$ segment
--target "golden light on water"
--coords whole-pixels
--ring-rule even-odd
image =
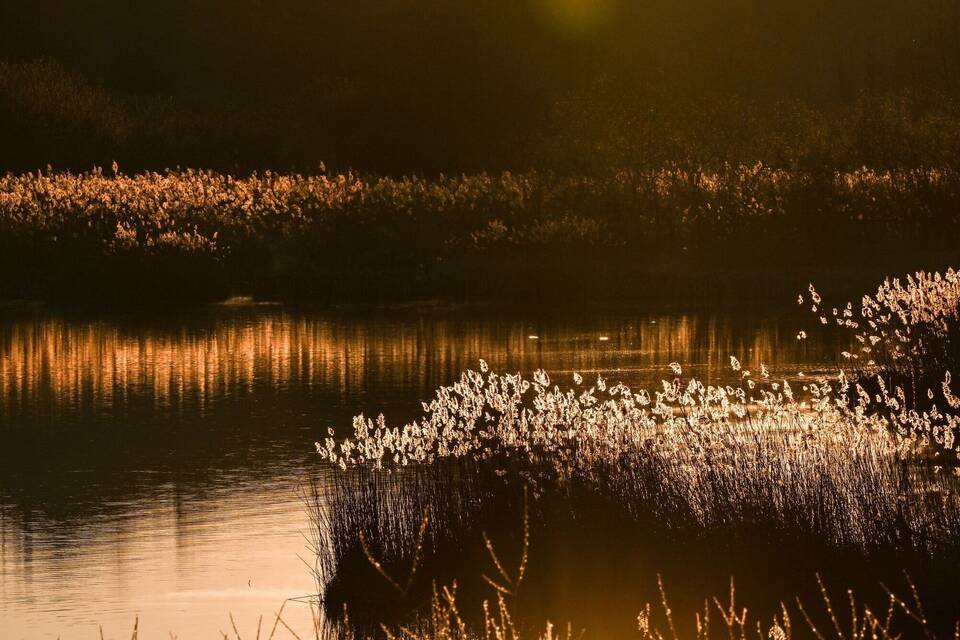
[[[295,487],[306,469],[312,474],[317,460],[312,444],[331,427],[345,433],[354,414],[383,412],[392,425],[421,416],[421,403],[483,358],[495,372],[547,370],[560,387],[570,388],[578,371],[587,385],[598,376],[648,388],[669,373],[666,362],[684,362],[684,374],[713,379],[730,378],[729,355],[737,353],[744,367],[825,361],[813,342],[795,340],[795,323],[718,315],[637,315],[621,312],[599,317],[520,318],[434,310],[363,315],[237,305],[205,310],[192,318],[104,316],[89,321],[46,311],[15,314],[0,329],[0,424],[16,439],[0,476],[8,495],[0,494],[0,586],[18,603],[8,614],[13,630],[53,629],[103,623],[109,633],[126,627],[138,610],[145,628],[205,630],[220,624],[231,610],[246,629],[284,597],[307,593],[313,584],[303,565],[305,516]],[[71,607],[59,617],[50,614],[37,599],[51,593]],[[305,607],[290,608],[290,622],[302,629]]]
[[[736,354],[748,366],[798,360],[806,346],[772,325],[756,326],[756,333],[738,331],[729,319],[683,316],[631,321],[621,319],[602,326],[555,325],[538,327],[536,334],[523,320],[486,323],[440,317],[343,324],[334,320],[278,313],[250,317],[227,314],[206,325],[189,329],[174,327],[146,332],[129,331],[109,322],[77,324],[57,319],[11,323],[0,334],[0,410],[9,414],[44,397],[48,411],[54,414],[86,406],[119,407],[138,397],[164,407],[194,406],[204,412],[207,403],[251,392],[254,388],[321,388],[342,398],[360,394],[371,385],[398,384],[425,394],[457,377],[463,367],[475,367],[481,357],[497,369],[520,367],[527,371],[542,367],[555,372],[572,370],[585,372],[629,366],[623,373],[632,383],[657,381],[671,360],[706,367],[701,373],[727,371],[727,357]]]

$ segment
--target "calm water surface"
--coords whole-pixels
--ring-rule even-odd
[[[221,305],[155,313],[76,314],[39,306],[0,306],[0,635],[4,638],[94,638],[100,624],[108,637],[128,636],[136,616],[148,637],[211,638],[229,628],[232,611],[243,634],[253,636],[259,615],[269,619],[285,599],[315,592],[305,538],[310,526],[297,494],[298,484],[319,472],[312,444],[332,426],[344,434],[354,413],[384,413],[393,422],[415,418],[421,401],[483,357],[494,369],[527,372],[544,367],[561,383],[571,372],[596,373],[634,385],[656,385],[672,360],[685,364],[685,372],[715,381],[730,379],[729,355],[736,355],[752,370],[764,362],[775,373],[832,371],[840,348],[824,336],[797,342],[799,327],[813,334],[808,317],[778,318],[758,314],[690,315],[633,310],[585,312],[521,312],[433,307],[385,310],[338,310],[268,306]],[[288,603],[284,617],[296,628],[309,628],[307,606]]]

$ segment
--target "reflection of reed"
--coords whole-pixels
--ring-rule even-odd
[[[330,319],[283,312],[273,312],[251,316],[223,315],[200,327],[134,330],[105,322],[75,323],[56,318],[12,322],[0,327],[0,409],[6,414],[43,405],[50,413],[87,408],[104,409],[121,406],[135,398],[166,406],[205,406],[212,401],[260,389],[311,388],[318,386],[346,397],[368,390],[382,388],[410,389],[429,396],[437,385],[447,383],[482,357],[500,369],[594,370],[623,368],[634,372],[632,381],[656,382],[668,361],[701,366],[700,376],[724,369],[729,355],[736,354],[749,366],[822,360],[822,354],[807,354],[788,331],[783,336],[774,322],[741,322],[731,318],[685,316],[644,319],[626,317],[583,323],[532,324],[519,321],[415,317],[387,320]],[[635,371],[652,370],[645,381]],[[530,340],[531,326],[542,339]],[[610,336],[608,341],[598,342],[599,335]]]

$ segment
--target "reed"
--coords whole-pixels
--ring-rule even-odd
[[[943,273],[918,272],[903,278],[887,278],[874,293],[863,296],[857,308],[850,302],[841,311],[834,307],[830,312],[814,287],[810,285],[808,301],[822,324],[834,324],[850,334],[855,351],[842,353],[850,364],[852,383],[847,392],[848,403],[862,405],[864,412],[883,416],[889,426],[900,437],[912,440],[920,451],[934,464],[956,467],[960,464],[960,427],[955,414],[960,402],[951,389],[952,373],[960,368],[960,275],[951,268]],[[801,295],[797,302],[805,303]]]
[[[390,571],[411,565],[415,557],[405,550],[426,548],[424,574],[452,579],[465,563],[464,547],[490,531],[502,531],[504,521],[515,523],[525,486],[532,492],[531,518],[538,534],[561,538],[580,523],[591,522],[590,537],[611,546],[623,545],[624,557],[638,538],[655,545],[752,550],[756,558],[778,558],[788,546],[822,558],[852,556],[908,565],[923,557],[949,565],[957,559],[956,535],[960,528],[960,495],[951,469],[913,465],[913,442],[861,407],[850,408],[833,387],[843,390],[846,381],[810,381],[801,387],[806,399],[796,398],[788,381],[757,380],[743,371],[745,385],[736,389],[705,386],[695,380],[683,381],[679,374],[652,394],[601,381],[562,392],[542,371],[532,379],[469,371],[455,384],[439,391],[423,420],[399,428],[357,417],[354,438],[339,443],[332,438],[317,447],[326,460],[345,469],[333,472],[314,502],[323,543],[318,545],[321,587],[334,610],[345,602],[384,614],[391,590],[370,587],[382,583],[368,566],[371,553]],[[422,537],[420,525],[424,513],[431,513],[434,526]],[[427,597],[422,590],[405,604]]]
[[[893,434],[889,422],[866,412],[867,400],[849,409],[840,396],[850,384],[842,375],[836,381],[814,380],[804,383],[797,398],[789,381],[769,379],[740,370],[745,383],[738,388],[709,386],[681,376],[679,364],[673,366],[678,375],[651,394],[601,380],[562,391],[540,370],[531,381],[520,376],[468,370],[456,384],[440,389],[422,419],[398,428],[360,416],[354,422],[354,437],[337,443],[332,437],[316,446],[327,462],[357,471],[334,478],[356,477],[362,493],[341,485],[344,495],[365,495],[368,501],[385,486],[404,485],[413,476],[411,497],[391,496],[392,500],[418,500],[422,503],[398,504],[401,512],[424,506],[440,489],[422,489],[425,475],[444,485],[455,467],[466,485],[492,477],[525,474],[533,481],[587,490],[616,498],[633,517],[648,519],[662,529],[696,527],[705,532],[766,519],[837,543],[864,548],[900,544],[922,548],[954,528],[959,511],[949,489],[951,472],[926,475],[904,463],[913,441]],[[947,501],[944,508],[926,514],[924,495],[941,491]],[[887,528],[894,521],[904,528],[894,531]]]
[[[594,295],[640,295],[673,290],[683,274],[714,283],[703,287],[704,295],[730,293],[722,284],[731,273],[751,274],[754,282],[790,278],[797,271],[857,271],[896,268],[913,259],[934,263],[957,245],[960,173],[949,168],[834,171],[788,170],[757,164],[725,166],[712,170],[674,165],[585,177],[568,177],[542,172],[391,178],[350,173],[311,175],[263,173],[243,177],[193,170],[127,175],[118,169],[85,173],[8,174],[0,178],[0,264],[10,276],[0,283],[0,296],[112,295],[126,300],[142,292],[155,297],[224,296],[235,293],[282,296],[359,297],[446,294],[500,296],[545,290],[569,300]]]
[[[728,594],[703,597],[700,604],[673,606],[662,576],[656,575],[657,604],[647,602],[640,607],[630,636],[647,640],[682,639],[709,640],[713,638],[773,640],[790,640],[797,638],[853,640],[911,638],[960,638],[960,621],[952,611],[939,620],[937,611],[931,617],[912,578],[904,573],[905,598],[882,583],[882,597],[870,600],[847,588],[838,600],[818,573],[814,597],[781,597],[772,609],[739,602],[735,579],[730,577]],[[353,626],[344,604],[344,617],[327,628],[332,637],[348,638],[371,637],[402,640],[521,640],[525,638],[549,640],[574,637],[574,625],[569,621],[558,626],[549,621],[532,627],[518,604],[521,590],[526,588],[531,562],[531,527],[525,494],[519,535],[520,545],[513,556],[505,556],[484,532],[483,544],[488,572],[481,575],[489,590],[477,607],[478,612],[469,613],[458,580],[443,583],[434,578],[421,607],[405,622],[381,622],[372,627]],[[364,546],[367,561],[393,590],[394,598],[405,598],[420,567],[423,544],[430,520],[429,511],[424,517],[406,579],[389,573],[378,558]],[[579,629],[578,638],[591,637],[590,629]]]
[[[939,581],[960,556],[960,496],[957,470],[947,455],[927,456],[926,448],[955,451],[956,400],[948,379],[923,397],[941,408],[919,409],[902,387],[883,382],[890,371],[873,360],[863,365],[879,377],[873,394],[860,383],[868,369],[841,371],[833,378],[774,379],[764,366],[751,373],[733,356],[730,365],[740,384],[715,387],[685,376],[679,363],[671,363],[659,389],[637,390],[599,378],[589,381],[576,373],[563,388],[542,370],[526,376],[491,372],[483,362],[423,405],[423,418],[395,428],[383,418],[355,417],[352,437],[337,440],[333,433],[316,447],[330,474],[314,495],[321,589],[336,607],[345,602],[383,612],[382,604],[389,592],[366,588],[377,572],[361,570],[376,556],[379,573],[424,563],[426,574],[453,580],[469,543],[487,542],[491,530],[508,537],[503,522],[516,522],[529,490],[532,527],[541,535],[559,539],[589,521],[592,537],[629,555],[638,538],[655,545],[750,552],[754,559],[777,559],[786,547],[821,559],[846,557],[891,567],[933,564]],[[947,361],[927,355],[952,329],[960,298],[956,273],[941,275],[917,274],[904,286],[888,281],[855,315],[851,305],[832,314],[837,324],[857,333],[862,352],[892,366],[904,359],[930,374]],[[820,295],[811,287],[811,305],[822,307]],[[432,527],[424,534],[423,514],[430,514]],[[423,602],[430,594],[422,590],[409,600]]]

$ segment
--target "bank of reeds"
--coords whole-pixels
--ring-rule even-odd
[[[532,378],[468,370],[456,384],[440,389],[421,420],[397,428],[360,416],[354,422],[354,437],[337,443],[332,437],[317,446],[324,459],[352,471],[334,476],[333,482],[344,484],[341,496],[366,495],[353,511],[358,513],[387,487],[409,487],[409,494],[391,496],[401,511],[468,512],[469,502],[450,508],[432,502],[442,489],[425,489],[419,484],[432,475],[440,487],[451,483],[449,473],[459,473],[458,486],[487,482],[476,466],[490,466],[492,478],[522,473],[533,483],[550,483],[569,491],[570,483],[616,500],[632,518],[643,519],[655,528],[729,531],[760,524],[811,535],[834,544],[865,549],[898,546],[929,550],[949,542],[960,517],[960,501],[949,489],[953,472],[924,473],[905,462],[914,443],[910,437],[898,437],[884,418],[867,413],[868,399],[850,409],[841,395],[850,387],[842,373],[836,381],[809,380],[796,392],[787,380],[771,380],[766,372],[747,372],[732,358],[744,381],[738,388],[709,386],[694,379],[684,379],[679,365],[674,364],[676,375],[655,392],[636,391],[598,379],[592,385],[577,377],[571,389],[562,390],[541,370]],[[934,509],[928,507],[931,494],[943,497]],[[380,514],[368,517],[382,523]]]
[[[923,168],[881,171],[790,171],[757,164],[710,171],[676,167],[578,178],[533,172],[400,179],[357,175],[282,175],[269,172],[242,177],[192,170],[128,175],[112,170],[84,173],[8,174],[0,179],[0,265],[5,271],[0,296],[216,297],[237,292],[267,296],[361,298],[445,295],[500,297],[549,291],[566,299],[599,295],[638,296],[677,291],[679,283],[705,281],[701,293],[723,295],[730,274],[744,274],[754,286],[793,278],[792,273],[891,269],[920,256],[930,265],[951,252],[959,240],[960,174],[952,169]]]
[[[536,550],[531,549],[531,522],[525,494],[519,517],[509,554],[484,531],[481,536],[484,564],[472,566],[480,571],[486,592],[481,596],[463,586],[470,576],[451,577],[450,568],[425,559],[432,512],[427,511],[418,528],[403,567],[374,551],[367,536],[360,535],[363,557],[348,566],[351,573],[366,564],[367,572],[361,572],[362,581],[352,587],[370,592],[385,587],[373,612],[360,608],[360,624],[348,614],[350,606],[338,600],[343,615],[329,617],[325,631],[332,637],[351,639],[372,637],[411,640],[465,640],[469,638],[504,640],[604,637],[563,618],[534,622],[524,616],[523,602],[527,593],[544,587],[543,576],[531,576]],[[618,625],[619,632],[613,637],[638,637],[646,640],[685,639],[708,640],[715,638],[790,640],[796,638],[852,640],[910,638],[960,638],[960,622],[953,608],[928,610],[912,577],[905,573],[897,582],[903,597],[883,583],[869,598],[848,588],[838,597],[817,574],[814,588],[803,595],[774,593],[757,602],[739,600],[734,578],[730,577],[728,594],[698,600],[687,596],[678,607],[671,599],[660,574],[655,579],[657,600],[639,606],[634,625]],[[586,586],[576,597],[608,612],[603,595],[589,592]],[[573,558],[576,564],[565,569],[587,574],[589,558]],[[460,571],[468,565],[461,558],[470,551],[462,546],[443,560],[448,563],[461,556]],[[485,524],[495,527],[504,522],[505,512],[500,512]],[[789,579],[799,589],[804,577],[794,575]],[[609,531],[599,528],[593,535],[602,536]],[[464,541],[463,531],[457,531],[460,543]],[[382,553],[397,553],[380,547]],[[424,584],[415,590],[415,580]],[[616,544],[607,538],[604,544]]]
[[[928,557],[945,566],[957,561],[956,535],[960,528],[960,498],[952,470],[912,465],[913,439],[898,437],[881,416],[868,414],[862,404],[850,409],[843,397],[847,381],[808,381],[795,394],[789,382],[743,371],[742,387],[708,387],[695,380],[684,380],[678,365],[675,377],[652,394],[599,380],[563,391],[541,371],[533,378],[469,371],[456,383],[439,391],[423,419],[397,429],[359,416],[353,439],[317,444],[324,459],[345,468],[323,484],[316,505],[321,580],[329,603],[371,606],[383,615],[389,588],[376,589],[376,572],[368,565],[371,554],[391,571],[414,564],[424,548],[424,575],[452,579],[465,562],[464,547],[489,531],[501,531],[504,522],[516,522],[525,486],[532,492],[531,517],[539,533],[561,538],[588,524],[594,541],[627,549],[641,539],[653,545],[727,549],[731,555],[750,549],[755,558],[782,556],[786,548],[820,558],[859,557],[907,565]],[[428,512],[434,524],[423,539],[419,523]],[[411,598],[422,603],[427,594],[420,592]]]
[[[851,306],[826,315],[857,334],[865,367],[827,379],[773,379],[765,368],[747,372],[733,356],[729,364],[742,381],[734,386],[712,386],[684,376],[681,365],[672,362],[660,389],[638,391],[599,378],[588,382],[576,373],[564,389],[541,370],[528,377],[490,372],[483,363],[424,403],[424,417],[398,428],[358,415],[351,438],[316,443],[322,459],[335,468],[315,498],[320,574],[329,602],[372,602],[383,615],[384,593],[364,587],[383,572],[423,563],[425,574],[451,579],[469,541],[487,541],[487,531],[501,531],[504,522],[517,522],[526,490],[531,494],[530,518],[540,533],[562,539],[589,524],[590,535],[628,556],[637,539],[666,547],[681,545],[746,554],[755,561],[796,553],[836,563],[840,557],[892,567],[930,563],[939,581],[960,558],[960,496],[957,469],[945,453],[956,451],[957,402],[947,372],[935,373],[947,360],[927,353],[952,333],[958,306],[956,273],[941,275],[916,274],[903,286],[889,281],[855,313]],[[932,408],[918,407],[902,387],[882,381],[903,358],[938,384],[922,395]],[[871,370],[880,379],[869,392],[863,379]],[[819,294],[811,287],[811,305],[823,306]],[[433,526],[423,531],[423,514],[429,514]],[[411,598],[423,604],[429,593],[421,592]]]

